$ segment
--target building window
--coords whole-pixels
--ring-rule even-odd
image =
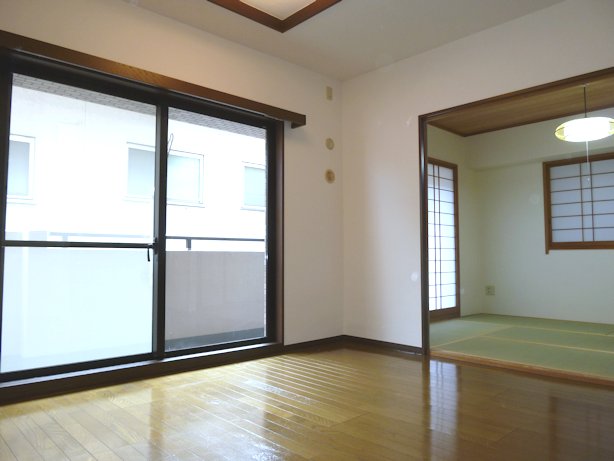
[[[544,205],[546,229],[546,253],[553,249],[614,249],[614,153],[592,157],[588,163],[586,158],[577,158],[543,163],[544,185]]]
[[[203,197],[204,155],[172,150],[168,156],[167,187],[168,202],[177,205],[203,205]],[[143,146],[130,146],[128,150],[128,167],[127,196],[134,198],[153,198],[153,189],[155,169],[155,155],[153,147]]]
[[[9,156],[8,185],[7,194],[9,199],[32,199],[32,174],[33,152],[33,139],[21,136],[11,135],[9,143]]]
[[[244,166],[244,208],[260,209],[263,210],[266,206],[266,174],[264,166],[259,165]]]
[[[453,164],[429,158],[428,163],[428,248],[429,270],[429,310],[432,316],[455,316],[460,315],[458,255],[458,209],[457,186],[457,167]]]

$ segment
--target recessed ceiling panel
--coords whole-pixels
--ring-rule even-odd
[[[314,3],[314,0],[241,0],[241,2],[249,5],[255,8],[279,19],[283,20],[311,4]]]
[[[209,2],[220,6],[251,20],[282,33],[287,31],[320,13],[335,4],[342,0],[209,0]]]

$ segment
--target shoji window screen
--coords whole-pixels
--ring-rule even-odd
[[[455,165],[429,158],[428,169],[428,243],[429,265],[429,310],[451,312],[459,309],[458,283],[459,279],[458,268],[458,210],[457,187],[457,169]]]
[[[589,162],[584,158],[580,158],[544,163],[544,182],[546,225],[546,249],[585,249],[614,248],[614,154],[593,157]]]

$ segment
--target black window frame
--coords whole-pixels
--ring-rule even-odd
[[[0,403],[4,400],[2,383],[13,383],[66,374],[86,377],[95,369],[110,371],[117,370],[117,376],[126,376],[126,366],[140,370],[139,375],[167,373],[182,369],[197,369],[219,362],[221,353],[229,355],[225,360],[252,354],[260,347],[265,355],[268,346],[279,347],[283,342],[283,165],[284,121],[250,111],[126,78],[16,50],[2,49],[0,44],[0,101],[6,101],[0,104],[0,332],[2,324],[2,309],[4,269],[4,249],[8,246],[20,246],[5,240],[7,197],[9,135],[11,114],[12,74],[19,74],[154,105],[157,107],[156,122],[156,149],[154,240],[151,244],[124,244],[124,248],[142,248],[153,253],[154,283],[152,325],[153,349],[150,353],[4,373],[0,373]],[[167,149],[169,106],[265,129],[267,138],[267,242],[266,334],[264,338],[165,352],[165,292],[164,283],[166,270],[165,247],[166,225],[166,162],[163,154]],[[46,247],[101,247],[87,242],[27,242],[35,246]],[[135,74],[139,77],[147,71],[135,69]],[[69,383],[59,387],[70,389],[74,386]],[[143,374],[143,365],[153,368]],[[178,359],[185,362],[178,364]]]

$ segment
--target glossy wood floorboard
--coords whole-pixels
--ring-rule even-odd
[[[409,355],[385,354],[372,350],[334,349],[303,352],[34,401],[0,407],[0,461],[13,460],[413,460],[614,460],[614,390],[533,377],[496,370],[440,361],[416,359]]]

